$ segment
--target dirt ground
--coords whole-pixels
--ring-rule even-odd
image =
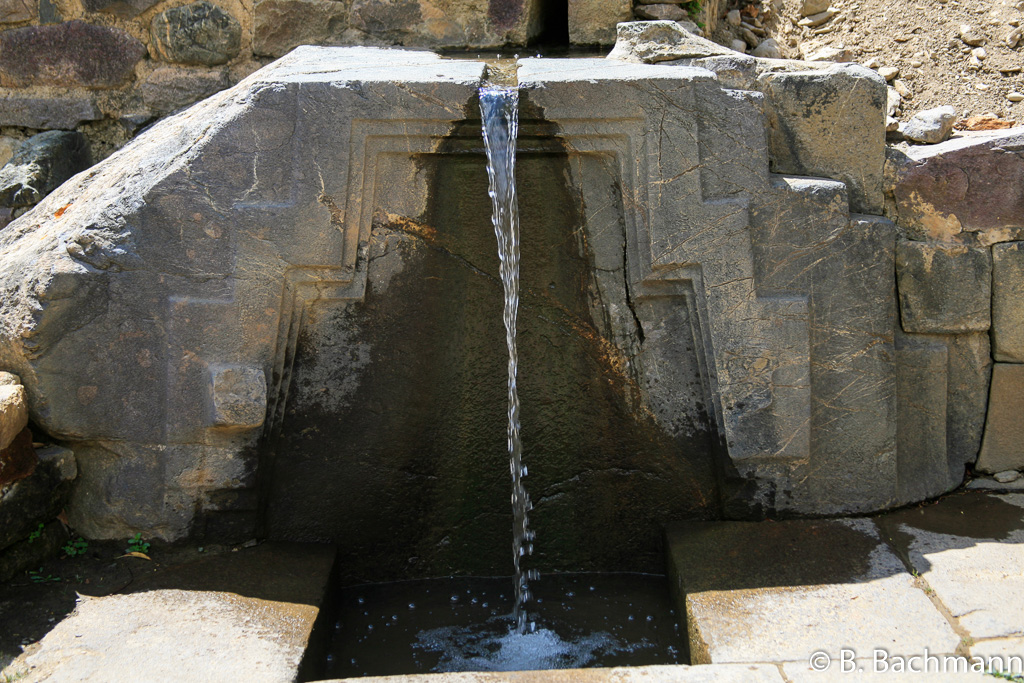
[[[754,8],[743,14],[757,13],[767,37],[776,39],[786,58],[805,59],[825,47],[849,53],[836,61],[850,61],[874,67],[894,67],[900,70],[895,80],[908,91],[897,118],[904,121],[918,111],[944,105],[954,105],[960,117],[990,113],[1024,123],[1024,102],[1013,102],[1006,96],[1013,92],[1024,93],[1024,76],[1020,70],[1024,61],[1024,40],[1019,29],[1024,21],[1024,0],[833,0],[830,7],[838,13],[817,27],[800,26],[802,0],[755,0]],[[722,20],[713,38],[727,45],[740,32]],[[747,8],[751,0],[733,0],[728,7]],[[968,28],[961,37],[961,25]]]

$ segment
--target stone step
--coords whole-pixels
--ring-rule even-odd
[[[893,551],[883,542],[873,521],[866,519],[772,521],[768,522],[690,522],[667,530],[669,576],[681,614],[685,615],[692,663],[791,662],[804,667],[817,652],[837,667],[846,651],[859,659],[870,659],[877,648],[894,654],[955,653],[962,640]]]
[[[255,547],[211,557],[173,567],[131,586],[131,593],[95,598],[81,596],[75,610],[4,672],[26,683],[43,680],[128,682],[141,681],[213,681],[280,682],[297,680],[329,587],[336,551],[332,545],[265,543]]]

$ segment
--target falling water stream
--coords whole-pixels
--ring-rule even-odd
[[[452,578],[347,587],[342,592],[337,634],[326,657],[326,674],[330,677],[460,671],[522,670],[680,663],[679,623],[667,602],[667,584],[664,577],[622,574],[618,575],[555,574],[536,586],[535,610],[540,626],[527,615],[526,603],[531,600],[530,582],[539,578],[536,570],[523,567],[525,558],[533,553],[534,533],[528,524],[532,504],[522,482],[528,471],[523,463],[517,383],[518,358],[516,338],[519,297],[520,236],[515,171],[519,92],[513,87],[484,87],[479,92],[494,229],[497,238],[504,295],[504,322],[508,352],[507,445],[512,476],[514,591],[507,599],[507,579]],[[507,608],[514,601],[510,628]]]
[[[526,633],[528,621],[525,604],[530,599],[529,580],[537,578],[536,570],[524,571],[522,564],[525,556],[532,554],[534,534],[530,529],[528,517],[532,504],[523,484],[527,469],[522,460],[517,379],[518,356],[516,341],[517,315],[519,300],[519,219],[515,177],[515,158],[518,127],[518,91],[514,88],[489,87],[479,90],[483,134],[488,162],[489,192],[493,206],[492,221],[498,244],[501,277],[504,293],[504,322],[508,352],[508,409],[507,440],[513,487],[511,500],[513,509],[513,556],[515,575],[515,603],[513,616],[518,633]]]

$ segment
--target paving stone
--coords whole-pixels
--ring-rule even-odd
[[[1013,469],[1024,469],[1024,421],[1020,420],[1024,412],[1024,364],[995,363],[993,369],[985,431],[976,467],[978,471],[992,473]]]
[[[886,682],[903,683],[919,683],[926,678],[929,683],[933,681],[940,683],[957,683],[961,681],[970,681],[991,682],[992,678],[984,674],[962,669],[958,672],[939,673],[933,668],[926,673],[912,672],[894,673],[895,660],[891,658],[876,664],[873,658],[861,659],[859,658],[845,665],[853,669],[843,669],[843,662],[833,662],[825,671],[816,671],[807,663],[786,663],[782,665],[783,673],[790,683],[841,681],[852,683],[872,683],[883,678]],[[915,661],[912,666],[924,666],[924,659]],[[908,654],[907,656],[919,655],[923,656],[925,652]],[[958,666],[967,668],[966,662]],[[941,666],[937,662],[933,667]]]
[[[0,53],[5,56],[0,62],[0,84],[6,87],[20,87],[33,85],[80,86],[95,88],[115,87],[124,83],[133,76],[135,64],[147,53],[142,43],[120,29],[93,25],[77,20],[54,25],[32,26],[0,32]]]
[[[991,491],[998,492],[1005,492],[1024,491],[1024,477],[1011,482],[998,482],[992,477],[979,476],[966,484],[965,488],[969,490]]]
[[[992,329],[993,355],[996,361],[1024,363],[1024,242],[1011,242],[992,245],[993,266],[992,281]]]
[[[880,647],[892,652],[922,652],[925,647],[936,653],[952,653],[960,642],[957,635],[884,542],[871,521],[863,519],[839,520],[798,520],[779,522],[713,522],[680,524],[667,530],[670,581],[686,619],[692,661],[697,663],[789,661],[805,663],[814,652],[824,651],[837,662],[844,647],[867,654]]]
[[[332,546],[268,543],[249,549],[192,562],[133,585],[134,593],[97,598],[81,597],[75,611],[46,635],[32,654],[24,655],[12,666],[25,672],[24,681],[69,680],[137,681],[143,675],[147,680],[238,681],[278,682],[295,680],[328,586],[335,553]]]
[[[0,126],[15,126],[41,130],[64,129],[73,129],[84,121],[98,120],[102,115],[91,99],[76,97],[15,97],[0,98]]]
[[[992,264],[989,250],[956,244],[915,242],[903,240],[897,244],[896,267],[902,328],[907,333],[935,333],[946,334],[974,331],[987,331],[990,326]]]
[[[785,681],[775,665],[722,664],[698,666],[672,665],[658,665],[634,667],[496,672],[462,672],[339,679],[333,683],[344,681],[355,683],[641,683],[771,683]]]
[[[1007,661],[1008,667],[1002,671],[1019,675],[1024,674],[1024,637],[1019,637],[1002,638],[987,640],[976,641],[970,648],[972,655],[987,657],[993,656],[1008,659],[1012,657],[1017,658],[1013,661]]]
[[[628,22],[632,17],[632,2],[628,0],[568,0],[568,18],[570,43],[577,45],[610,45],[616,43],[616,27],[619,22]]]
[[[31,0],[0,0],[0,23],[14,23],[31,20],[36,17],[36,3]]]
[[[204,0],[166,10],[154,16],[150,25],[151,49],[153,57],[164,61],[190,65],[202,65],[211,66],[227,63],[240,52],[242,29],[240,23],[230,14],[221,8]]]
[[[950,496],[933,505],[903,510],[880,517],[878,522],[884,533],[911,564],[960,625],[974,639],[1014,636],[1020,635],[1020,615],[1024,613],[1024,577],[1019,569],[1024,563],[1024,494],[1014,493],[1003,494],[971,493]]]

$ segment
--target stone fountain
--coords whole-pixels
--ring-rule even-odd
[[[303,47],[204,102],[158,123],[111,158],[73,179],[0,234],[0,367],[20,374],[36,428],[72,449],[80,469],[68,511],[72,526],[90,538],[243,539],[258,537],[338,543],[346,577],[363,580],[506,571],[509,519],[504,437],[504,339],[477,96],[487,65],[414,51]],[[523,243],[520,339],[524,458],[529,464],[540,567],[558,570],[649,570],[661,568],[661,525],[673,520],[869,512],[923,499],[956,487],[979,439],[951,407],[914,413],[920,399],[947,386],[947,349],[898,335],[894,224],[881,216],[885,86],[879,77],[857,66],[750,70],[725,56],[655,65],[596,59],[520,59],[519,190]]]

